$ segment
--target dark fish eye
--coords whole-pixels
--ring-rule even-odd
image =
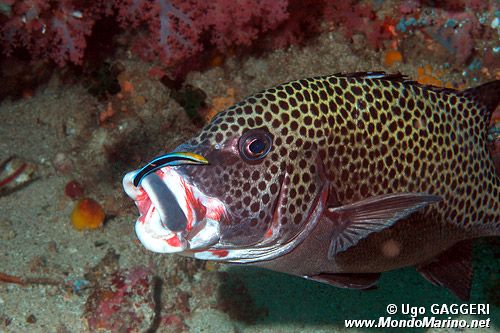
[[[254,139],[248,143],[247,151],[248,153],[253,155],[256,156],[263,154],[266,148],[266,142],[264,141],[260,138],[256,138]]]
[[[262,129],[256,129],[254,130],[250,130],[243,134],[239,141],[239,151],[242,158],[248,161],[257,161],[263,159],[269,152],[271,150],[273,139],[272,135],[266,130]]]

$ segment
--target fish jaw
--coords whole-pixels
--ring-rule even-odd
[[[206,195],[195,186],[186,181],[185,177],[177,171],[175,167],[165,167],[154,172],[174,195],[179,205],[187,218],[187,225],[185,230],[178,232],[170,231],[161,219],[155,204],[155,195],[142,186],[136,187],[132,183],[137,171],[133,171],[125,175],[123,179],[123,187],[128,196],[133,199],[139,211],[139,216],[135,225],[136,234],[144,247],[151,251],[159,253],[176,253],[204,260],[211,260],[235,263],[255,263],[270,260],[281,256],[291,251],[307,237],[318,222],[325,207],[327,186],[324,186],[319,197],[315,202],[306,227],[293,239],[285,244],[278,242],[270,242],[266,239],[257,244],[246,246],[236,246],[222,241],[221,230],[221,225],[233,216],[219,199]]]
[[[126,193],[135,203],[139,211],[139,216],[135,224],[135,230],[138,237],[144,247],[151,251],[161,253],[185,253],[209,248],[220,240],[220,223],[226,213],[226,207],[220,200],[207,196],[196,187],[187,182],[183,176],[172,167],[165,167],[154,172],[175,197],[176,202],[182,210],[187,220],[187,224],[184,230],[175,232],[169,229],[161,218],[158,208],[159,200],[151,188],[146,189],[142,186],[134,186],[133,181],[137,171],[130,172],[123,177],[123,187]]]

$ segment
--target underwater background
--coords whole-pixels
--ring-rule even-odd
[[[157,0],[73,1],[1,0],[0,5],[0,332],[345,332],[345,319],[376,319],[386,315],[387,304],[407,304],[429,308],[433,304],[461,303],[445,289],[429,284],[411,267],[383,274],[377,289],[365,291],[345,290],[258,268],[226,265],[149,252],[138,241],[134,231],[137,209],[122,191],[122,176],[195,135],[216,113],[260,90],[295,79],[342,72],[373,71],[400,72],[423,84],[462,89],[500,78],[500,1],[459,0],[455,1],[218,0],[208,1]],[[449,315],[454,319],[491,319],[490,329],[416,328],[415,332],[492,332],[500,330],[500,244],[497,238],[475,241],[472,303],[490,303],[490,315]],[[494,114],[491,126],[492,153],[500,157],[500,113]],[[409,318],[400,314],[395,319]]]

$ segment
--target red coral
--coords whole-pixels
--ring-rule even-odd
[[[103,280],[97,285],[89,296],[86,302],[84,316],[91,331],[106,330],[124,332],[133,332],[144,331],[149,326],[154,314],[153,310],[155,306],[154,295],[154,279],[151,271],[144,267],[137,267],[128,271],[120,270]]]
[[[365,35],[369,44],[374,48],[377,49],[381,48],[383,41],[391,38],[391,33],[384,28],[384,21],[377,18],[376,14],[370,5],[351,0],[347,1],[330,1],[327,5],[325,10],[327,19],[336,24],[341,26],[346,36],[349,38],[358,33]]]
[[[53,10],[53,15],[50,21],[50,29],[52,30],[51,39],[51,46],[50,53],[53,60],[60,65],[64,65],[68,61],[78,64],[82,63],[83,54],[86,47],[86,38],[91,32],[95,21],[92,16],[75,9],[72,4],[62,2],[59,7]],[[90,16],[86,19],[82,19],[85,14]]]
[[[50,59],[61,66],[70,63],[81,64],[90,34],[99,35],[103,26],[95,23],[104,22],[109,31],[122,29],[130,33],[132,50],[147,60],[159,59],[176,71],[183,73],[210,60],[210,54],[226,54],[242,48],[272,49],[302,42],[325,27],[340,26],[348,38],[357,33],[365,35],[369,44],[376,49],[383,47],[383,43],[394,36],[394,26],[398,20],[395,14],[386,13],[390,18],[378,17],[370,2],[329,0],[213,0],[209,1],[189,0],[102,0],[88,1],[66,0],[57,1],[45,0],[3,0],[0,9],[0,46],[5,54],[10,55],[16,49],[26,49],[34,59]],[[466,62],[474,52],[474,40],[481,36],[483,28],[476,16],[476,12],[493,6],[479,0],[462,0],[458,1],[442,1],[431,6],[433,15],[426,21],[420,22],[432,37],[454,53],[460,63]],[[423,17],[422,7],[435,2],[428,0],[406,0],[392,11],[398,14],[409,14]],[[460,22],[460,30],[448,25],[449,18]],[[419,25],[412,28],[423,28]]]
[[[143,0],[121,0],[117,3],[119,23],[124,27],[130,25],[137,27],[144,25],[148,26],[149,33],[136,40],[133,49],[145,59],[152,59],[159,56],[165,64],[173,64],[182,59],[184,60],[197,54],[205,48],[215,47],[224,53],[229,47],[241,45],[250,46],[261,34],[274,29],[288,17],[287,8],[288,0],[278,0],[274,1],[262,0],[216,0],[208,2],[198,1],[164,0],[147,1]]]
[[[288,9],[288,18],[281,23],[272,35],[270,48],[283,48],[292,45],[300,44],[312,36],[318,34],[322,29],[321,24],[317,24],[324,18],[325,5],[324,1],[312,0],[289,0]]]
[[[288,4],[288,0],[276,0],[272,1],[260,0],[243,0],[237,1],[229,0],[219,0],[215,1],[211,1],[206,15],[203,19],[205,20],[205,29],[212,31],[211,38],[211,43],[221,50],[225,50],[230,46],[236,46],[241,45],[248,46],[263,33],[276,28],[277,26],[288,18],[287,8]]]
[[[201,22],[198,20],[201,14],[206,11],[206,7],[205,2],[173,0],[157,0],[153,1],[139,0],[118,0],[116,3],[118,14],[117,18],[121,26],[125,28],[129,26],[136,27],[143,25],[147,25],[150,34],[142,34],[134,41],[133,50],[138,53],[144,58],[150,60],[158,56],[165,64],[172,64],[183,58],[191,56],[202,49],[199,39]]]
[[[43,0],[8,0],[3,2],[0,14],[0,43],[5,54],[10,55],[15,48],[23,48],[29,51],[34,58],[48,57],[61,66],[69,62],[81,65],[88,38],[96,22],[105,16],[114,16],[118,26],[126,30],[135,30],[138,34],[132,42],[132,49],[146,59],[160,58],[166,65],[172,65],[196,55],[206,48],[214,47],[224,51],[231,46],[249,46],[262,34],[274,29],[288,18],[288,0],[242,0],[238,1],[228,0],[201,1],[189,0],[126,0],[81,2],[74,0],[53,1]]]
[[[95,10],[102,7],[99,6],[86,7],[76,4],[69,0],[56,2],[36,0],[18,1],[11,0],[4,3],[4,13],[0,14],[0,44],[4,49],[4,53],[9,54],[16,48],[26,48],[34,58],[42,58],[47,56],[61,66],[69,61],[77,64],[81,64],[84,50],[86,46],[86,37],[90,35],[95,21],[101,16],[101,12]]]

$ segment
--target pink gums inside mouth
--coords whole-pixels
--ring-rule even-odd
[[[169,167],[165,167],[155,172],[174,194],[187,219],[187,224],[185,230],[178,232],[170,231],[159,217],[155,207],[149,195],[145,189],[141,187],[135,187],[131,182],[136,172],[131,172],[124,177],[123,183],[126,193],[134,200],[140,215],[136,223],[136,231],[139,238],[145,247],[153,251],[163,253],[184,251],[189,249],[189,245],[186,240],[195,225],[206,219],[210,219],[214,221],[220,221],[224,214],[225,210],[224,205],[218,200],[205,195],[195,187],[188,183],[180,174]],[[197,233],[203,232],[197,229]]]
[[[141,189],[140,188],[141,194],[135,198],[135,202],[140,214],[140,217],[138,218],[138,222],[145,223],[146,219],[147,212],[148,212],[152,204],[151,200],[150,200],[148,195],[142,188]]]

